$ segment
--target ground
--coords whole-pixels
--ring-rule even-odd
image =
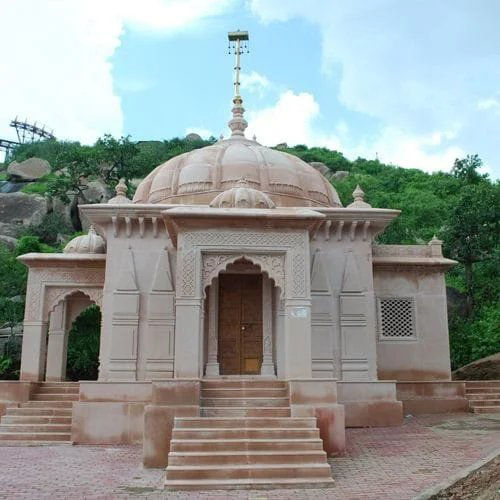
[[[406,417],[402,427],[354,429],[347,429],[347,450],[345,456],[330,460],[335,486],[330,489],[251,491],[165,492],[161,489],[164,472],[157,469],[141,469],[141,446],[1,446],[0,451],[0,498],[17,499],[37,499],[96,498],[201,499],[220,500],[230,498],[257,500],[334,498],[339,499],[387,499],[402,500],[417,497],[427,490],[500,451],[500,415],[450,414],[414,417]],[[442,496],[436,498],[480,498],[484,500],[498,498],[493,483],[497,468],[493,462],[493,469],[488,474],[486,466],[477,480],[470,479],[475,496],[464,497],[466,485],[454,496]]]

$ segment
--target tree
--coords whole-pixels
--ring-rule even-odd
[[[456,159],[453,166],[452,171],[452,175],[463,183],[466,184],[475,184],[486,178],[486,176],[479,174],[478,169],[484,164],[477,154],[474,155],[468,155],[463,159]]]
[[[473,312],[473,306],[474,282],[473,278],[474,264],[492,258],[499,240],[500,198],[500,185],[482,181],[481,183],[464,185],[457,202],[450,212],[444,232],[445,248],[450,256],[464,265],[465,290],[467,298],[467,316]]]

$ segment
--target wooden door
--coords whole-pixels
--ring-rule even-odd
[[[262,335],[262,276],[255,274],[222,274],[219,278],[219,344],[218,348],[220,369],[222,375],[260,374],[263,350]]]

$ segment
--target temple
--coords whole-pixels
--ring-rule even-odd
[[[246,121],[237,75],[229,138],[176,157],[156,167],[138,186],[133,200],[127,199],[125,183],[118,183],[116,196],[106,204],[84,205],[80,212],[92,225],[89,233],[70,242],[62,254],[27,254],[19,258],[29,268],[20,381],[10,400],[27,405],[34,394],[70,394],[71,441],[90,444],[143,443],[145,466],[166,467],[166,487],[179,488],[268,484],[327,484],[331,481],[326,455],[343,452],[346,426],[400,425],[404,409],[414,412],[432,409],[466,409],[467,402],[457,383],[451,382],[444,272],[455,262],[442,257],[441,242],[435,238],[425,245],[380,245],[375,240],[400,212],[369,206],[359,185],[350,204],[343,206],[333,186],[321,173],[297,157],[267,147],[245,137]],[[102,308],[98,381],[81,381],[76,387],[64,383],[68,332],[75,317],[92,303]],[[237,74],[244,32],[234,33]]]

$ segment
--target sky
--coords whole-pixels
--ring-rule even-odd
[[[239,29],[250,32],[250,52],[242,56],[242,95],[249,125],[247,134],[266,146],[303,144],[339,150],[350,159],[361,157],[427,171],[450,170],[455,159],[477,153],[484,161],[483,171],[500,178],[500,0],[173,0],[0,0],[0,45],[5,51],[0,63],[0,138],[15,140],[15,132],[8,124],[14,117],[47,125],[61,139],[91,143],[104,134],[129,135],[135,140],[169,139],[195,132],[203,137],[228,135],[227,122],[230,116],[234,59],[227,51],[227,32]]]

